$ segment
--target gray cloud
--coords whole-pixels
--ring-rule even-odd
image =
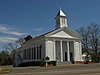
[[[14,29],[9,27],[4,26],[0,26],[0,33],[9,34],[19,36],[25,35],[25,33],[22,33],[11,30]],[[1,25],[1,24],[0,23],[0,25]]]
[[[14,41],[18,40],[18,38],[14,38],[8,37],[0,37],[0,41],[3,42],[16,42]]]

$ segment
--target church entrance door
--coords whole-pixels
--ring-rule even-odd
[[[65,52],[65,61],[67,61],[67,52]]]

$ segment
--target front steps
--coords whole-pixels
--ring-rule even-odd
[[[56,65],[62,65],[73,64],[69,61],[60,62],[62,61],[60,61],[55,62],[58,64]]]

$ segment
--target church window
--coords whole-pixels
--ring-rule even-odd
[[[68,61],[67,56],[67,52],[65,52],[65,61]]]
[[[30,57],[30,52],[29,51],[31,50],[27,49],[27,57],[28,61]]]
[[[33,56],[34,54],[34,48],[32,48],[32,59],[35,57]]]
[[[29,61],[31,58],[31,48],[27,49],[29,50]]]
[[[42,46],[40,44],[40,53],[39,54],[41,60],[41,52]]]
[[[30,53],[29,58],[30,60],[31,58],[31,47],[29,50],[29,55]]]
[[[26,49],[26,59],[28,59],[28,49]]]
[[[38,52],[39,54],[39,49],[37,45],[37,59],[39,59]]]
[[[62,24],[65,24],[65,20],[66,19],[62,18]]]
[[[63,17],[62,19],[62,25],[63,23]]]
[[[36,59],[36,47],[34,47],[34,59]]]
[[[26,60],[27,58],[27,48],[26,50]]]
[[[29,49],[27,49],[27,54],[26,52],[27,56],[27,61],[29,58]]]
[[[65,23],[65,18],[64,20],[64,25]]]
[[[23,59],[25,59],[24,50],[23,51]]]
[[[26,59],[26,48],[23,53],[23,58]]]
[[[73,61],[73,54],[74,53],[70,52],[70,60]]]

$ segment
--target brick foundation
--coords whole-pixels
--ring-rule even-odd
[[[93,64],[93,62],[90,62],[86,63],[83,61],[74,61],[74,64]]]
[[[84,64],[84,62],[82,61],[75,61],[74,64]]]

